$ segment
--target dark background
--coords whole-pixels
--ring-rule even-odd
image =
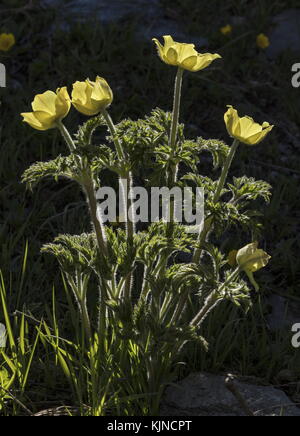
[[[38,319],[43,316],[50,302],[53,283],[63,307],[65,303],[56,261],[40,254],[40,247],[60,233],[81,233],[89,228],[83,195],[74,184],[66,181],[44,181],[31,194],[20,181],[23,171],[35,161],[50,159],[66,151],[61,139],[56,131],[41,133],[22,123],[20,113],[28,111],[35,94],[66,85],[70,91],[73,81],[99,76],[106,78],[114,92],[114,102],[110,111],[116,123],[125,117],[142,117],[158,106],[166,110],[171,110],[175,69],[162,63],[150,38],[171,33],[175,40],[195,43],[197,50],[221,53],[223,59],[201,73],[185,73],[181,119],[186,125],[187,136],[229,140],[222,117],[228,104],[235,106],[241,114],[253,116],[259,122],[268,121],[276,126],[264,143],[254,147],[241,146],[230,175],[240,176],[244,174],[268,181],[273,187],[272,203],[263,209],[262,223],[264,227],[260,244],[273,257],[270,265],[258,274],[262,292],[254,297],[254,308],[247,317],[237,308],[224,306],[206,323],[206,333],[211,346],[210,352],[204,356],[195,348],[190,350],[187,371],[205,369],[219,371],[228,368],[239,373],[261,377],[272,383],[279,383],[281,371],[289,371],[293,378],[299,379],[299,353],[291,347],[291,324],[300,321],[299,190],[300,166],[299,146],[300,90],[291,86],[292,66],[300,60],[300,1],[227,1],[175,0],[147,1],[50,2],[5,0],[0,5],[1,31],[14,33],[17,43],[8,53],[0,52],[0,60],[7,68],[7,88],[0,89],[1,102],[0,175],[0,266],[9,295],[11,310],[22,310]],[[65,122],[73,133],[83,118],[73,110]],[[256,39],[261,32],[270,37],[270,48],[262,49],[257,46]],[[236,233],[233,249],[251,239],[251,235]],[[203,174],[212,174],[206,159],[200,168]],[[232,33],[224,36],[219,28],[232,24]],[[287,313],[286,328],[284,318]]]

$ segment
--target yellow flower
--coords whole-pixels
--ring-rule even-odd
[[[80,82],[78,81],[73,84],[72,101],[73,106],[80,112],[85,115],[90,116],[96,115],[98,114],[112,103],[113,99],[113,94],[111,89],[105,79],[97,76],[96,80],[97,81],[93,82],[88,79],[84,82]]]
[[[228,25],[225,26],[220,28],[220,32],[224,35],[230,35],[232,32],[232,26],[228,24]]]
[[[32,127],[38,130],[43,131],[54,128],[58,125],[56,123],[66,117],[70,110],[71,106],[70,96],[69,95],[66,87],[57,89],[56,93],[52,91],[47,91],[42,94],[36,95],[32,104],[33,112],[27,113],[22,113],[23,121],[27,123]]]
[[[172,37],[168,35],[163,37],[164,39],[164,46],[155,38],[153,38],[158,50],[158,53],[162,61],[170,65],[180,67],[183,69],[188,70],[194,72],[199,71],[207,67],[216,59],[221,58],[221,56],[217,54],[213,54],[209,53],[201,54],[196,51],[194,44],[188,44],[175,42]]]
[[[4,33],[0,34],[0,51],[4,51],[6,52],[10,50],[15,44],[16,43],[14,35],[12,33],[6,34],[8,33]]]
[[[240,249],[237,253],[236,258],[237,262],[241,269],[246,271],[255,272],[259,270],[267,265],[271,257],[265,252],[261,249],[258,249],[258,243],[254,242]]]
[[[240,118],[236,110],[232,106],[228,106],[229,108],[224,117],[225,122],[229,135],[239,141],[248,145],[255,145],[261,142],[274,127],[267,122],[265,122],[261,125],[257,123],[251,118],[247,116]]]
[[[268,37],[264,34],[262,33],[258,35],[256,41],[258,47],[262,49],[265,49],[269,47],[270,45],[270,41]]]
[[[266,266],[271,258],[268,254],[261,249],[258,249],[258,242],[253,243],[249,244],[238,251],[236,257],[237,263],[241,270],[245,271],[249,278],[249,279],[254,286],[257,291],[259,290],[259,285],[254,281],[253,273],[261,269]]]

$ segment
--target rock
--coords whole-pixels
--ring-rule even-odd
[[[199,47],[208,45],[207,39],[197,36],[189,36],[181,29],[176,21],[168,17],[165,17],[164,10],[160,3],[160,0],[102,0],[100,3],[99,0],[74,0],[67,2],[61,9],[61,0],[43,0],[42,2],[45,7],[52,7],[60,9],[60,16],[63,23],[76,20],[85,20],[91,18],[99,20],[100,23],[108,23],[121,20],[130,16],[134,18],[136,22],[138,36],[150,40],[154,37],[170,34],[180,42],[193,42]]]
[[[274,28],[269,35],[270,39],[270,47],[266,51],[268,56],[273,59],[277,57],[285,51],[289,50],[300,53],[300,9],[288,9],[277,15],[273,18]]]
[[[283,369],[285,370],[282,370],[277,374],[276,379],[280,384],[289,383],[296,383],[297,381],[297,374],[287,369]]]
[[[203,373],[194,373],[176,385],[169,386],[165,393],[161,409],[160,416],[248,416],[236,398],[225,386],[225,376],[221,376]],[[285,393],[272,387],[255,385],[250,384],[240,381],[234,381],[235,386],[246,402],[248,406],[256,416],[300,416],[300,409],[289,399]]]

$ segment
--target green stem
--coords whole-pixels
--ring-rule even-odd
[[[197,247],[194,253],[193,259],[193,263],[194,263],[198,264],[200,260],[201,256],[202,248],[212,227],[212,217],[205,219],[203,230],[199,232],[198,238],[197,241]]]
[[[67,145],[71,153],[73,153],[76,149],[74,142],[69,132],[62,122],[63,121],[57,121],[57,126]]]
[[[238,266],[228,278],[220,287],[220,288],[212,292],[207,298],[203,307],[190,323],[191,326],[199,327],[208,315],[218,303],[223,300],[217,298],[223,291],[237,276],[242,269]],[[187,342],[185,339],[174,346],[172,350],[173,356],[179,353]],[[178,322],[178,317],[179,311],[185,307],[183,303],[187,300],[184,297],[179,303],[176,312],[175,319],[174,316],[171,322],[174,323]]]
[[[113,138],[119,160],[123,162],[125,158],[124,152],[119,140],[117,137],[116,133],[116,128],[112,119],[110,115],[106,109],[105,108],[102,112],[102,114],[107,124],[109,130]]]
[[[102,222],[98,219],[97,212],[97,201],[95,193],[95,188],[93,178],[89,170],[82,166],[80,157],[78,155],[78,165],[81,165],[82,176],[82,183],[88,202],[90,214],[97,240],[97,244],[100,252],[100,256],[105,259],[108,254],[105,232]],[[86,302],[86,295],[85,298],[81,298],[80,301],[81,311],[84,325],[90,340],[91,340],[91,327]],[[75,153],[76,148],[70,133],[61,121],[57,122],[57,126],[66,142],[71,153]],[[102,289],[100,306],[101,308],[101,320],[102,334],[105,329],[105,312],[104,308],[107,291],[106,288],[107,285],[105,280],[102,280]]]
[[[187,302],[190,290],[189,289],[186,291],[182,291],[182,295],[180,297],[172,317],[171,321],[171,325],[177,325],[181,316],[182,316],[184,310]]]
[[[83,186],[85,190],[88,201],[91,217],[94,227],[96,234],[98,244],[100,251],[103,255],[107,255],[107,248],[104,234],[105,234],[101,221],[100,223],[97,216],[97,198],[96,200],[94,185],[92,177],[90,174],[85,174],[85,176],[83,179]],[[62,122],[58,120],[57,125],[72,154],[76,149],[76,148],[72,138],[69,132]]]
[[[239,141],[235,139],[230,150],[230,152],[227,158],[223,168],[222,172],[217,189],[217,190],[214,197],[213,202],[216,203],[219,201],[222,191],[225,185],[226,180],[228,176],[228,173],[232,163],[238,147],[239,143]]]
[[[169,141],[169,146],[171,147],[173,156],[176,150],[176,143],[178,131],[178,127],[180,107],[181,97],[182,82],[183,74],[184,70],[183,69],[179,67],[177,73],[175,82],[174,97],[173,109],[171,129]]]
[[[94,184],[91,176],[85,179],[84,187],[88,201],[89,207],[90,212],[92,221],[96,235],[98,246],[100,251],[100,255],[105,256],[108,254],[107,250],[107,246],[105,236],[105,232],[102,224],[99,220],[97,214],[97,200],[95,194]]]
[[[203,307],[195,317],[190,323],[191,326],[199,326],[203,322],[206,317],[218,302],[218,297],[222,292],[236,277],[239,274],[240,270],[240,266],[233,271],[233,272],[228,278],[222,285],[220,288],[212,292],[208,297]]]
[[[102,114],[107,124],[109,130],[113,138],[117,153],[118,157],[120,163],[124,163],[126,157],[124,151],[120,142],[117,136],[116,128],[112,119],[107,110],[103,110]],[[128,214],[129,209],[133,201],[126,194],[126,198],[124,198],[125,203],[126,219],[126,224],[127,242],[130,247],[133,245],[133,240],[135,231],[135,227],[133,222],[130,218]],[[130,300],[130,296],[132,284],[132,274],[129,274],[125,282],[124,296],[127,302]],[[131,170],[127,170],[125,175],[128,191],[130,194],[133,184]]]
[[[126,209],[125,209],[127,214],[126,221],[126,227],[127,241],[128,247],[132,247],[134,242],[135,225],[131,219],[132,217],[134,220],[134,217],[129,216],[128,211],[132,204],[131,191],[133,186],[132,185],[132,175],[130,171],[129,171],[126,176],[127,184],[129,191],[129,197],[127,196],[125,200],[126,204]],[[126,279],[125,283],[124,296],[126,301],[129,302],[131,297],[131,292],[133,280],[133,276],[131,272]]]
[[[180,109],[181,97],[183,74],[184,70],[179,67],[177,73],[175,82],[174,93],[174,98],[173,107],[171,128],[169,140],[169,147],[171,148],[170,161],[170,165],[168,177],[168,184],[170,188],[174,187],[177,180],[178,166],[172,162],[177,150],[177,144],[178,130]],[[170,208],[170,221],[167,227],[167,234],[171,237],[173,233],[174,216],[175,210],[175,205],[174,201],[171,201]]]
[[[84,328],[85,328],[85,332],[87,336],[89,342],[91,341],[92,337],[91,328],[88,311],[87,308],[86,301],[81,301],[80,303],[82,316]]]
[[[103,279],[101,285],[101,289],[99,293],[99,313],[98,324],[99,346],[99,350],[104,356],[105,346],[105,337],[107,330],[107,309],[106,305],[107,295],[106,283]]]
[[[87,308],[86,299],[86,289],[87,283],[83,283],[82,276],[76,270],[76,281],[74,281],[73,277],[68,274],[67,276],[70,285],[72,289],[78,305],[81,315],[83,328],[89,343],[92,337],[91,327],[90,320]]]
[[[223,167],[221,175],[213,200],[214,204],[218,202],[220,198],[227,179],[229,170],[231,166],[239,144],[239,141],[235,139],[230,150],[230,152]],[[212,227],[213,222],[211,218],[205,219],[205,221],[203,230],[199,232],[197,243],[197,248],[194,253],[193,262],[198,264],[200,260],[201,256],[202,248],[210,231]]]

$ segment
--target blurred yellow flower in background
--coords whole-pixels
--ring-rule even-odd
[[[264,34],[262,33],[258,35],[256,40],[257,46],[261,49],[265,49],[269,47],[270,45],[270,41],[268,37]]]
[[[229,108],[224,117],[225,122],[229,135],[235,139],[245,144],[250,145],[255,145],[261,142],[274,127],[267,122],[265,122],[261,125],[255,122],[252,118],[247,116],[243,117],[239,117],[238,112],[232,106],[228,106]]]
[[[224,35],[229,35],[231,34],[233,29],[231,25],[230,26],[229,24],[225,26],[220,28],[220,32]]]
[[[15,44],[16,43],[15,36],[11,33],[4,33],[0,34],[0,51],[8,52]]]
[[[98,115],[102,110],[106,109],[113,101],[113,93],[106,80],[98,76],[97,77],[95,82],[93,82],[88,79],[84,82],[80,82],[78,81],[73,84],[72,101],[73,106],[81,113],[88,116]]]
[[[42,94],[36,95],[32,104],[33,112],[27,113],[22,113],[23,121],[27,123],[35,129],[43,131],[57,127],[57,122],[66,117],[70,110],[71,106],[71,101],[66,87],[57,89],[56,93],[52,91],[47,91]]]
[[[164,42],[163,46],[155,37],[153,40],[157,47],[159,56],[163,62],[169,65],[176,66],[189,71],[196,72],[206,68],[216,59],[221,58],[221,56],[217,54],[206,53],[202,54],[197,52],[194,44],[179,43],[174,41],[170,35],[166,35],[168,36],[163,36]]]

